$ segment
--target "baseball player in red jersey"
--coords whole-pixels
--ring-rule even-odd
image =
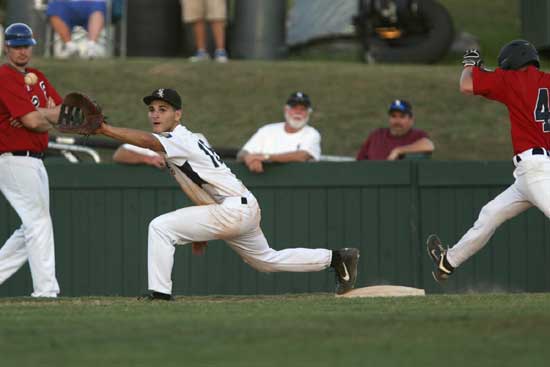
[[[32,276],[34,297],[56,297],[59,292],[59,288],[55,273],[54,241],[52,223],[49,210],[49,187],[47,174],[41,159],[48,144],[48,131],[57,119],[59,112],[60,96],[39,70],[27,67],[32,55],[32,46],[36,44],[30,27],[22,23],[15,23],[6,28],[4,46],[7,62],[0,67],[0,190],[21,218],[22,224],[12,235],[0,249],[0,285],[28,261]]]
[[[533,206],[538,208],[550,219],[550,75],[539,70],[540,64],[537,50],[529,42],[522,40],[515,40],[503,46],[498,57],[498,68],[494,71],[488,71],[483,68],[480,53],[476,50],[469,50],[465,53],[463,61],[464,67],[460,80],[460,89],[462,93],[480,95],[486,98],[500,102],[508,107],[511,126],[511,133],[514,152],[513,162],[516,168],[514,172],[515,182],[503,192],[483,207],[475,224],[455,245],[448,249],[443,247],[437,235],[429,235],[427,242],[428,252],[435,265],[433,276],[438,281],[446,280],[456,268],[482,248],[502,223]]]

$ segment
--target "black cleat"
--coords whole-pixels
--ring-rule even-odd
[[[453,272],[454,268],[448,262],[446,256],[448,248],[443,247],[440,240],[438,236],[432,233],[427,240],[427,251],[435,266],[435,270],[431,272],[434,278],[437,282],[442,282],[446,281]]]
[[[357,276],[357,267],[360,254],[359,250],[355,248],[344,248],[342,249],[333,251],[333,258],[330,266],[335,269],[336,275],[336,294],[343,294],[348,292],[354,288]]]
[[[152,292],[138,297],[138,300],[145,301],[155,301],[159,300],[164,301],[174,301],[175,299],[171,294],[167,294],[154,291]]]

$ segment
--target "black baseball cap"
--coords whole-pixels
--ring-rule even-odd
[[[289,97],[286,103],[287,105],[292,107],[300,104],[308,108],[312,107],[311,106],[311,101],[308,95],[302,92],[293,92]]]
[[[412,110],[412,106],[408,101],[400,99],[395,99],[390,105],[388,112],[390,114],[395,111],[401,112],[407,114],[411,116],[413,115]]]
[[[150,95],[143,97],[143,102],[148,106],[152,101],[157,100],[161,100],[166,102],[179,111],[182,107],[182,101],[180,96],[177,91],[167,88],[161,88],[154,90]]]

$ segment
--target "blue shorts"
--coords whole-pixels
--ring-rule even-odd
[[[105,0],[54,0],[49,3],[46,14],[48,17],[53,16],[58,16],[64,21],[71,30],[76,26],[81,26],[87,29],[89,16],[96,11],[101,11],[105,17],[106,9],[106,4]]]

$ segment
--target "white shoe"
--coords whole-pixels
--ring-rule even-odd
[[[60,59],[65,59],[78,56],[79,54],[79,48],[74,42],[70,41],[66,43],[65,43],[61,49],[57,52],[55,56]]]
[[[219,63],[226,63],[228,62],[228,58],[227,53],[225,49],[217,49],[215,52],[214,57],[215,61]]]
[[[96,42],[94,41],[88,40],[86,44],[86,49],[83,57],[91,59],[96,58],[101,58],[106,56],[106,52],[105,48]]]
[[[192,62],[196,62],[209,61],[210,59],[210,57],[208,53],[204,50],[198,50],[195,55],[189,58],[189,61]]]

